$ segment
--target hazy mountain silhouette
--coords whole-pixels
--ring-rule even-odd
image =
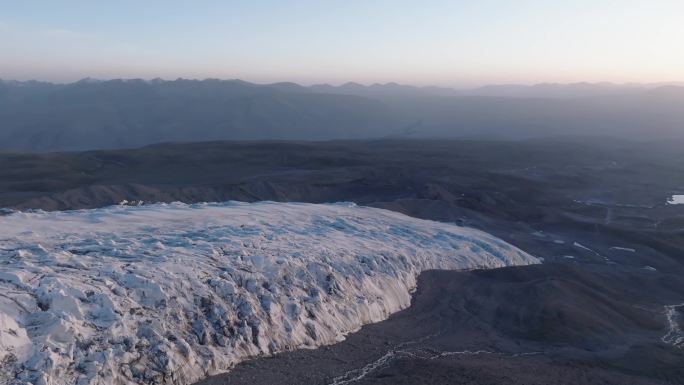
[[[285,83],[263,86],[240,81],[194,80],[157,81],[127,80],[98,81],[84,80],[72,84],[60,85],[32,82],[23,83],[5,82],[0,88],[0,147],[7,149],[36,150],[92,149],[132,147],[167,141],[187,141],[217,139],[309,139],[356,138],[389,133],[396,125],[386,107],[380,102],[351,95],[316,94],[298,85]]]
[[[530,86],[522,85],[494,85],[481,87],[468,92],[469,95],[526,98],[575,98],[592,97],[615,96],[630,94],[636,94],[651,88],[650,86],[641,84],[626,84],[600,83],[579,83],[567,84],[545,83]]]
[[[465,91],[434,87],[416,87],[391,83],[366,86],[350,82],[341,86],[319,85],[306,87],[293,83],[262,85],[236,80],[115,80],[103,81],[85,79],[71,84],[5,81],[0,83],[0,149],[45,151],[125,148],[176,141],[286,139],[291,140],[317,140],[386,137],[486,137],[506,139],[567,135],[598,135],[640,139],[684,137],[684,87],[676,86],[589,84],[518,86],[494,86]]]
[[[464,94],[463,92],[451,88],[435,87],[419,87],[394,83],[381,84],[377,83],[367,86],[352,82],[348,82],[339,86],[334,86],[327,84],[314,85],[308,88],[312,91],[322,93],[346,94],[374,98],[398,98],[412,96],[425,96],[430,95],[455,96]]]

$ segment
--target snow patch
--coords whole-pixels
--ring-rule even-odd
[[[599,257],[603,258],[606,263],[611,264],[615,264],[615,262],[614,262],[607,257],[600,254],[594,250],[580,243],[575,241],[573,244],[573,246],[592,253]]]
[[[611,250],[621,251],[635,253],[636,251],[636,249],[631,248],[612,246],[614,247],[610,247]]]
[[[671,205],[684,204],[684,195],[674,195],[669,198],[667,203]]]
[[[345,204],[324,205],[264,202],[253,204],[231,203],[123,205],[99,209],[61,212],[15,212],[0,218],[0,377],[38,384],[125,384],[150,383],[186,384],[226,370],[248,357],[333,343],[367,323],[380,321],[408,306],[418,273],[428,269],[474,269],[538,263],[536,258],[482,231],[444,223],[421,220],[384,210]]]
[[[574,242],[573,245],[574,246],[579,248],[590,252],[594,254],[599,255],[598,253],[591,249],[583,245],[578,242]]]

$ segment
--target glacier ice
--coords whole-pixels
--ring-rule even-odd
[[[333,343],[368,323],[380,321],[410,304],[410,293],[420,272],[427,269],[474,269],[538,263],[538,259],[484,232],[455,225],[411,218],[395,212],[349,204],[253,203],[224,202],[186,205],[181,203],[107,207],[99,209],[58,212],[16,212],[0,217],[0,383],[66,384],[120,384],[153,383],[185,384],[228,369],[245,358],[293,349]]]

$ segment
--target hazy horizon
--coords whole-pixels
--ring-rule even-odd
[[[684,53],[676,48],[684,38],[684,25],[677,20],[684,12],[684,1],[576,1],[571,4],[552,4],[539,0],[530,0],[513,3],[497,0],[476,2],[454,1],[427,1],[419,5],[408,1],[335,1],[322,3],[311,0],[292,1],[285,4],[272,0],[237,2],[206,1],[202,7],[175,1],[164,1],[103,3],[75,0],[37,4],[29,2],[18,3],[0,0],[3,10],[0,20],[0,48],[3,52],[0,73],[2,79],[72,82],[84,78],[243,79],[254,83],[295,82],[300,84],[389,83],[466,88],[495,84],[581,83],[667,83],[684,81]]]
[[[586,81],[568,82],[555,82],[509,83],[486,83],[470,86],[454,86],[435,84],[415,84],[392,81],[382,82],[360,82],[350,81],[328,82],[295,82],[285,79],[268,82],[253,81],[249,79],[206,77],[201,78],[183,77],[126,77],[96,78],[87,76],[71,80],[50,80],[37,78],[15,79],[0,77],[0,81],[11,82],[34,82],[56,84],[71,84],[89,80],[98,82],[121,81],[134,81],[138,80],[149,82],[157,80],[168,81],[184,80],[191,81],[218,81],[227,82],[234,81],[266,86],[270,85],[291,83],[306,87],[325,86],[341,87],[347,85],[359,85],[364,87],[397,85],[402,86],[424,88],[434,87],[452,89],[456,91],[467,91],[487,87],[524,87],[547,86],[574,86],[578,85],[628,87],[643,87],[680,86],[684,86],[684,81],[638,82],[622,82],[599,81],[593,82]]]

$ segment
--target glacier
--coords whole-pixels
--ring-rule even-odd
[[[342,340],[349,333],[409,306],[419,272],[429,269],[476,269],[540,263],[539,259],[485,232],[452,224],[417,219],[394,212],[351,204],[257,203],[226,202],[193,204],[173,203],[55,212],[14,212],[0,217],[0,384],[64,385],[69,384],[188,384],[212,374],[223,372],[247,358],[301,348],[312,348]]]

